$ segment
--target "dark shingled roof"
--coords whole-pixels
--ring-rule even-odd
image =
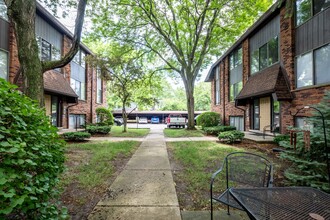
[[[78,97],[74,91],[71,87],[68,81],[64,78],[63,74],[55,72],[56,71],[48,71],[44,73],[44,89],[45,91],[51,93],[58,94],[68,97],[67,101],[71,103],[73,103],[77,102]]]
[[[275,93],[278,101],[292,99],[292,97],[288,84],[287,80],[283,74],[284,68],[281,67],[279,63],[272,66],[263,70],[256,74],[251,76],[243,87],[239,94],[236,98],[238,105],[243,104],[242,101],[249,98],[258,97]]]

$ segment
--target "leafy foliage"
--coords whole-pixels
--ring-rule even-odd
[[[272,2],[269,0],[251,0],[229,1],[225,0],[213,1],[200,1],[196,0],[172,1],[140,0],[135,1],[119,0],[115,1],[108,0],[104,1],[95,1],[93,6],[100,10],[91,10],[93,25],[93,33],[91,33],[90,38],[97,40],[105,38],[123,44],[130,44],[132,47],[145,52],[146,56],[146,60],[157,57],[157,61],[153,63],[158,70],[169,72],[176,76],[181,78],[185,86],[185,93],[187,98],[188,120],[188,129],[194,128],[194,88],[195,82],[200,76],[200,71],[206,68],[211,61],[213,55],[218,55],[231,45],[235,40],[235,36],[242,34],[246,27],[250,26],[261,11],[265,11]]]
[[[110,110],[106,108],[102,107],[98,107],[97,109],[96,107],[96,113],[98,117],[98,124],[101,125],[107,125],[105,126],[113,125],[114,123],[113,115],[112,114]]]
[[[63,133],[64,140],[65,139],[69,141],[82,141],[87,139],[91,137],[91,134],[87,132],[65,132],[67,133]]]
[[[290,140],[290,136],[288,135],[276,135],[278,136],[274,137],[273,141],[277,144],[279,145],[281,141],[289,141]]]
[[[326,163],[327,159],[326,150],[329,152],[329,148],[325,150],[325,143],[323,131],[322,121],[318,112],[314,111],[313,117],[310,118],[309,122],[315,125],[310,136],[310,150],[306,149],[303,137],[303,133],[301,129],[295,129],[300,131],[297,136],[297,141],[296,150],[290,145],[290,141],[281,141],[279,145],[287,149],[286,151],[281,153],[281,157],[292,162],[292,166],[285,171],[285,176],[288,180],[290,185],[294,185],[309,186],[321,189],[330,193],[329,179],[327,167]],[[318,105],[314,106],[322,112],[325,119],[326,129],[326,133],[330,134],[330,92],[327,92],[322,101]]]
[[[245,136],[243,132],[235,130],[231,131],[221,132],[218,136],[219,140],[222,140],[226,142],[227,143],[231,144],[238,141],[242,141],[242,140],[244,137]]]
[[[236,127],[232,126],[215,126],[213,127],[206,127],[203,129],[206,134],[209,135],[216,135],[216,136],[221,132],[229,131],[234,130],[236,130]]]
[[[211,127],[218,126],[220,124],[221,116],[219,113],[213,112],[204,112],[197,117],[196,121],[198,126],[201,126],[203,130],[206,127]]]
[[[93,135],[94,134],[108,134],[111,130],[111,126],[107,126],[93,125],[87,125],[86,127],[86,131],[91,134]]]
[[[2,219],[10,216],[22,219],[48,219],[65,217],[65,213],[58,209],[56,205],[51,203],[50,200],[54,199],[58,193],[54,188],[58,181],[58,175],[64,171],[64,156],[63,152],[64,142],[59,140],[56,128],[50,125],[49,118],[45,116],[45,112],[39,108],[37,104],[18,92],[15,86],[11,85],[2,79],[0,79],[0,178],[0,218]]]

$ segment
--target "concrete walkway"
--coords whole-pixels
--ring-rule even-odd
[[[124,169],[115,180],[109,188],[104,198],[99,202],[90,215],[88,219],[92,220],[97,219],[119,219],[124,220],[128,219],[143,220],[155,219],[174,220],[181,220],[180,211],[169,161],[162,129],[152,129],[147,137],[143,141],[141,145],[129,161]]]

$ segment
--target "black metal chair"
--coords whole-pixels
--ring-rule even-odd
[[[273,177],[273,170],[272,163],[267,159],[259,155],[251,153],[245,152],[235,152],[227,155],[224,160],[222,167],[213,174],[211,180],[210,188],[211,210],[211,220],[213,220],[213,201],[219,202],[227,205],[227,212],[230,216],[229,207],[238,208],[236,209],[244,210],[229,193],[229,189],[232,187],[272,187]],[[226,178],[226,190],[219,195],[213,195],[214,182],[217,175],[224,170]]]

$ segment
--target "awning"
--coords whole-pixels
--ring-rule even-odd
[[[71,87],[68,81],[65,79],[63,74],[55,72],[56,71],[48,71],[44,73],[44,91],[52,94],[59,95],[66,97],[66,101],[69,103],[76,103],[78,99],[77,95]]]
[[[242,106],[246,105],[246,100],[269,95],[272,95],[275,100],[281,101],[286,100],[290,100],[293,98],[289,88],[289,84],[284,74],[285,69],[280,66],[280,64],[276,64],[272,66],[263,70],[256,74],[251,76],[243,87],[241,91],[235,100],[237,106]]]

